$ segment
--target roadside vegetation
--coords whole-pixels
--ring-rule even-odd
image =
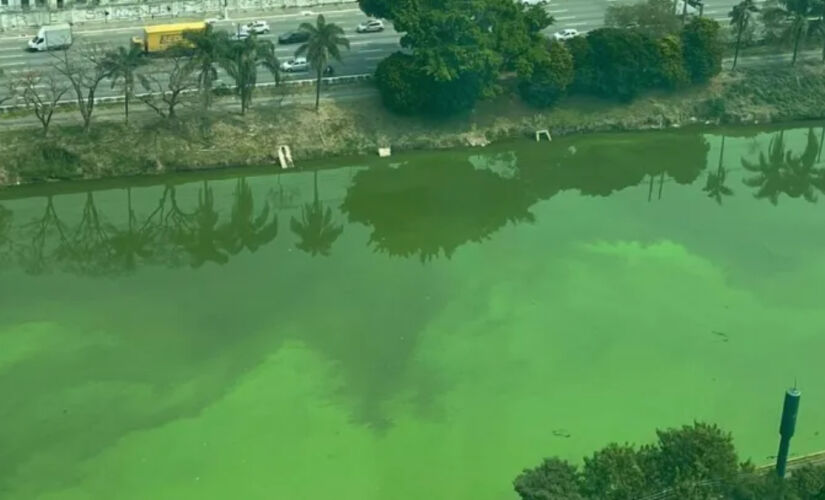
[[[639,500],[668,499],[691,500],[825,500],[825,466],[808,465],[792,470],[786,480],[780,480],[773,469],[757,470],[751,462],[740,463],[731,436],[714,425],[696,423],[688,426],[656,431],[657,439],[655,444],[638,447],[627,444],[612,443],[584,459],[583,468],[557,458],[548,458],[534,468],[525,470],[514,480],[514,488],[523,500]]]
[[[515,90],[526,103],[538,108],[552,107],[566,94],[595,96],[629,102],[645,91],[659,89],[676,90],[692,85],[705,84],[722,70],[723,54],[732,46],[735,68],[741,47],[761,44],[792,47],[792,65],[797,61],[800,48],[806,43],[822,43],[825,61],[825,1],[771,0],[759,11],[753,0],[744,0],[729,12],[730,24],[725,26],[700,15],[678,15],[672,0],[648,0],[635,4],[616,4],[607,8],[605,27],[568,39],[556,40],[541,33],[555,22],[541,6],[531,6],[508,0],[435,1],[427,0],[360,0],[361,8],[369,14],[391,19],[397,30],[403,33],[402,49],[380,63],[375,73],[376,83],[386,106],[397,113],[440,115],[462,112],[472,108],[481,100]],[[514,87],[505,84],[513,79],[518,83]],[[477,47],[477,51],[467,51],[468,46]]]

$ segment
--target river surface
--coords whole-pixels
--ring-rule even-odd
[[[356,500],[513,499],[511,481],[522,470],[553,454],[575,461],[612,441],[643,443],[653,440],[656,428],[707,420],[733,432],[741,456],[764,464],[775,451],[783,390],[797,382],[803,395],[793,454],[825,450],[825,306],[825,220],[820,127],[779,131],[737,130],[725,137],[694,132],[609,135],[506,144],[481,149],[358,160],[280,175],[262,170],[227,173],[0,191],[0,495],[5,499],[351,499]]]

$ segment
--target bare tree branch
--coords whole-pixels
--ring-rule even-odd
[[[69,91],[68,83],[62,81],[52,72],[43,75],[37,71],[29,70],[22,74],[17,86],[22,90],[22,99],[27,108],[32,110],[42,126],[44,135],[47,135],[52,116],[58,103],[65,93]]]
[[[0,68],[0,87],[4,87],[6,91],[5,95],[0,95],[0,105],[17,97],[17,86],[15,81],[11,78],[7,78],[2,68]]]
[[[148,92],[138,96],[141,101],[156,112],[163,118],[173,120],[176,116],[176,108],[186,102],[186,95],[197,88],[197,81],[192,66],[184,56],[174,55],[170,57],[170,64],[163,70],[167,73],[165,79],[159,79],[153,75],[137,74],[142,87]]]
[[[67,79],[75,96],[79,111],[82,117],[85,131],[89,129],[95,107],[95,95],[98,87],[103,80],[109,77],[110,71],[106,66],[100,63],[104,60],[105,52],[101,46],[90,45],[70,51],[65,50],[51,56],[56,60],[52,67]]]

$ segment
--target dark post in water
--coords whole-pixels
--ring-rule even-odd
[[[776,472],[780,478],[784,478],[789,450],[790,441],[794,433],[801,394],[798,389],[795,387],[786,391],[784,401],[780,427],[780,443],[776,465]]]

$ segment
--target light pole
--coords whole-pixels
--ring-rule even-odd
[[[794,433],[799,407],[801,392],[795,387],[787,390],[785,394],[780,427],[780,442],[776,465],[776,470],[777,474],[780,478],[784,478],[786,470],[787,460],[789,452],[790,441]]]

